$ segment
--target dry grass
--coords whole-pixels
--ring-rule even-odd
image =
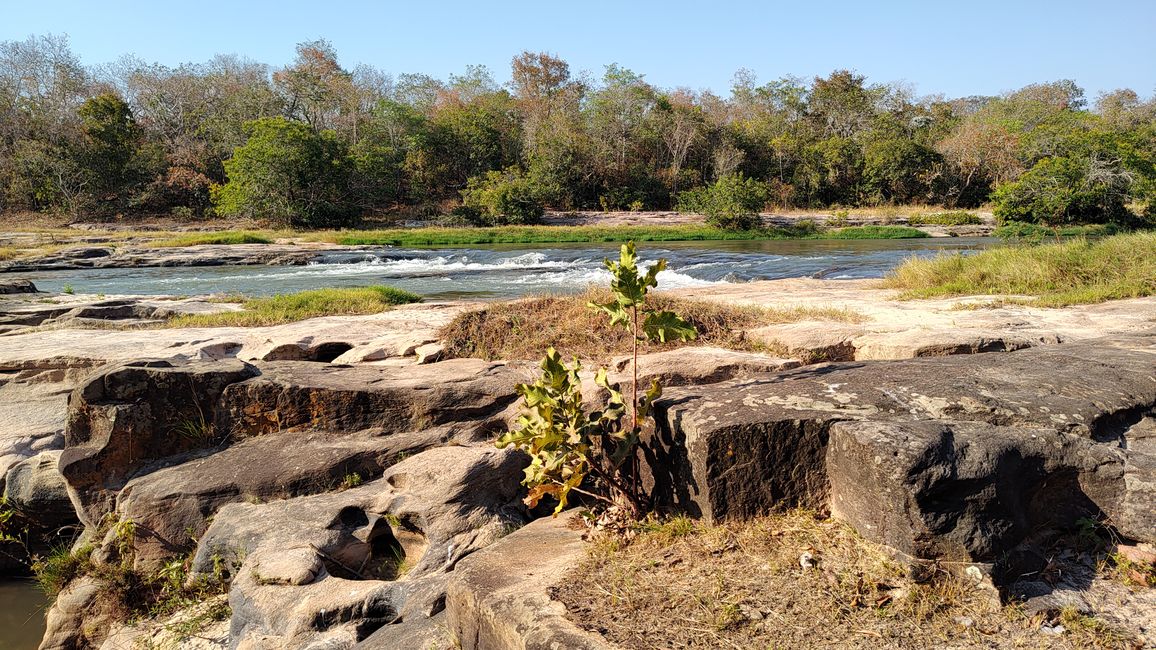
[[[631,346],[631,335],[623,328],[611,327],[606,316],[587,307],[588,302],[607,302],[613,299],[608,290],[592,290],[573,296],[544,296],[494,304],[482,309],[461,314],[442,330],[441,339],[446,343],[448,356],[507,360],[539,358],[548,347],[553,346],[566,358],[576,356],[585,361],[605,363],[613,357],[629,353]],[[766,308],[730,305],[680,298],[664,293],[651,294],[650,301],[654,308],[674,311],[694,324],[699,334],[695,342],[645,343],[641,349],[648,352],[671,349],[691,344],[710,345],[735,349],[755,349],[744,337],[744,330],[762,325],[810,320],[856,322],[863,320],[861,315],[845,309],[798,307],[786,308]]]
[[[597,540],[591,554],[555,593],[578,624],[626,648],[1083,648],[1134,648],[1132,635],[1089,617],[1060,616],[1064,625],[1079,623],[1078,629],[1058,637],[1040,631],[1041,618],[1024,616],[1018,608],[1001,606],[995,594],[945,572],[933,572],[917,581],[880,547],[862,539],[846,525],[801,510],[740,523],[710,526],[679,519],[652,526],[628,544],[611,537]],[[799,558],[805,552],[817,558],[816,567],[802,569]]]

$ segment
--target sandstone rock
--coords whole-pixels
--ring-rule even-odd
[[[222,561],[233,568],[231,642],[234,647],[267,648],[306,647],[327,642],[326,647],[349,647],[386,625],[414,635],[429,633],[445,603],[445,586],[455,565],[464,557],[502,537],[505,531],[527,520],[518,483],[526,458],[518,452],[479,447],[440,447],[417,454],[388,469],[382,479],[346,491],[261,504],[235,503],[222,507],[200,542],[192,567],[197,574],[210,574]],[[404,558],[405,572],[399,571],[399,560]]]
[[[962,562],[994,562],[1037,530],[1074,527],[1080,518],[1094,518],[1101,510],[1114,511],[1124,465],[1124,451],[1073,434],[1033,428],[1000,427],[971,423],[913,422],[900,424],[850,421],[832,425],[825,467],[830,480],[832,514],[846,521],[867,538],[887,545],[912,558]]]
[[[61,451],[48,451],[18,463],[8,470],[2,495],[7,503],[21,512],[37,526],[47,531],[54,531],[78,523],[76,512],[69,497],[67,487],[58,467]]]
[[[460,431],[443,428],[380,437],[371,431],[348,435],[336,435],[322,432],[270,435],[245,440],[228,448],[132,479],[117,495],[116,511],[120,520],[132,520],[136,525],[134,567],[150,572],[168,559],[191,551],[220,507],[228,503],[247,502],[259,503],[351,487],[380,477],[384,469],[405,455],[413,454],[453,438]]]
[[[110,622],[108,613],[97,607],[101,586],[96,579],[89,577],[81,577],[70,584],[65,590],[60,593],[46,615],[46,631],[39,650],[73,650],[97,646],[107,633]]]
[[[420,365],[434,363],[441,360],[445,353],[445,348],[441,343],[428,343],[418,346],[414,351],[416,358],[416,363]]]
[[[362,366],[346,367],[303,362],[273,362],[260,365],[261,375],[229,387],[222,397],[218,426],[237,438],[278,431],[310,429],[345,432],[377,427],[388,433],[419,429],[444,423],[489,417],[515,401],[514,384],[525,380],[526,372],[522,367],[470,359],[457,359],[431,365],[400,368]]]
[[[413,356],[420,346],[437,342],[436,335],[428,332],[417,331],[391,333],[354,347],[333,360],[334,364],[350,364],[384,360],[393,358]]]
[[[1061,342],[1060,337],[1053,335],[1037,335],[1033,337],[1000,331],[961,329],[944,331],[914,329],[900,332],[872,333],[857,337],[854,341],[854,360],[892,360],[909,358],[1012,351],[1039,345],[1053,345]]]
[[[809,363],[820,361],[844,361],[854,359],[855,351],[854,340],[866,332],[864,328],[827,323],[818,326],[814,323],[792,323],[766,326],[747,331],[746,335],[750,340],[763,343],[779,354],[794,358],[800,358]]]
[[[36,287],[30,280],[16,279],[9,280],[0,280],[0,294],[4,295],[17,294],[30,294],[39,293]]]
[[[796,367],[802,364],[798,360],[778,358],[762,354],[735,351],[712,347],[687,347],[674,350],[639,355],[639,385],[648,386],[655,378],[665,387],[706,384],[750,376],[761,373],[771,373]],[[627,383],[633,379],[630,374],[630,356],[614,359],[612,380]]]
[[[609,650],[615,647],[600,637],[582,630],[567,619],[564,605],[551,599],[549,592],[585,555],[587,550],[582,540],[583,527],[571,511],[557,518],[540,519],[462,561],[453,575],[446,599],[447,621],[452,635],[464,650],[486,650],[493,648],[516,650],[544,650],[560,648],[579,650]],[[366,641],[365,648],[387,648],[389,630],[385,630]]]
[[[1082,505],[1121,519],[1121,532],[1141,540],[1156,539],[1150,507],[1152,456],[1129,426],[1156,407],[1156,378],[1151,337],[1137,337],[1029,349],[1008,354],[812,366],[758,378],[670,390],[658,406],[661,426],[647,449],[649,465],[660,469],[651,479],[658,501],[713,519],[754,516],[778,507],[819,506],[855,495],[850,486],[875,480],[869,476],[835,479],[829,465],[828,442],[834,423],[848,421],[897,424],[938,420],[951,431],[971,432],[967,425],[983,425],[991,440],[967,433],[969,455],[927,432],[904,442],[878,428],[857,454],[839,465],[839,471],[887,472],[886,467],[922,468],[928,462],[972,478],[949,489],[952,494],[987,494],[1015,475],[1025,490],[1050,481],[1067,500],[1043,505],[1008,501],[1010,528],[974,531],[986,540],[959,541],[968,535],[965,520],[958,532],[919,521],[920,517],[955,522],[968,517],[965,509],[981,502],[955,497],[926,516],[907,510],[934,496],[933,472],[901,489],[904,474],[897,468],[889,475],[890,495],[857,507],[865,512],[886,507],[875,530],[865,526],[864,535],[913,549],[966,548],[978,555],[1013,544],[1036,507],[1066,519]],[[994,512],[983,512],[968,520],[999,519]]]
[[[227,597],[222,595],[204,601],[157,620],[139,621],[133,624],[114,628],[100,647],[101,650],[121,650],[141,648],[192,650],[225,650],[228,646],[229,627],[227,618],[221,619],[219,614],[227,605]]]
[[[93,525],[111,510],[116,492],[136,473],[162,459],[217,445],[223,436],[213,426],[218,400],[227,386],[256,375],[256,368],[235,360],[179,364],[159,360],[133,362],[103,370],[75,390],[70,399],[64,451],[60,459],[60,466],[81,519],[87,525]]]

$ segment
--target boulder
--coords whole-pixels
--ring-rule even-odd
[[[40,292],[31,281],[22,279],[9,279],[7,280],[0,280],[0,295],[25,294],[32,294]]]
[[[611,650],[616,647],[597,635],[584,631],[567,619],[565,605],[551,598],[550,592],[585,556],[588,550],[582,539],[585,528],[575,515],[574,510],[555,518],[540,519],[461,561],[449,585],[446,600],[447,621],[451,636],[463,650],[486,650],[492,648],[515,650],[552,650],[558,648],[578,650]],[[387,628],[367,640],[362,647],[385,650],[393,641],[392,630]]]
[[[46,631],[40,646],[40,650],[75,650],[79,648],[97,647],[107,633],[111,622],[110,614],[100,603],[101,584],[95,578],[84,576],[75,580],[59,594],[46,614]]]
[[[752,517],[778,508],[802,506],[860,513],[863,534],[918,555],[986,557],[1015,543],[1040,512],[1054,514],[1054,524],[1070,523],[1078,513],[1105,513],[1119,524],[1121,533],[1144,542],[1156,539],[1150,505],[1154,475],[1146,416],[1156,408],[1153,337],[1126,337],[1028,349],[1006,354],[921,358],[902,361],[822,364],[749,379],[670,390],[657,406],[659,425],[646,446],[650,485],[659,504],[713,519]],[[988,496],[1008,490],[1057,494],[1056,502],[1002,501],[1012,512],[974,511]],[[952,497],[934,506],[920,506],[942,494]],[[828,448],[837,428],[840,448]],[[959,525],[933,525],[937,517]]]
[[[428,344],[438,342],[435,333],[420,331],[412,331],[391,333],[374,339],[366,343],[354,347],[333,360],[334,364],[350,364],[377,361],[401,357],[413,356],[419,347]]]
[[[280,431],[313,429],[340,433],[378,427],[388,433],[416,430],[445,423],[487,418],[503,410],[515,400],[514,385],[529,377],[525,368],[473,359],[456,359],[439,363],[412,367],[340,366],[303,362],[273,362],[260,365],[260,376],[229,386],[224,392],[218,417],[218,428],[238,438]]]
[[[162,360],[131,362],[102,370],[76,389],[70,397],[64,449],[59,463],[82,522],[92,526],[113,509],[115,494],[133,476],[169,458],[219,445],[224,435],[214,427],[218,401],[226,387],[258,374],[254,367],[233,359],[210,362],[175,362]]]
[[[3,491],[3,499],[12,507],[23,513],[26,519],[45,531],[54,531],[78,524],[76,512],[70,499],[64,479],[59,470],[60,451],[48,451],[16,464],[8,470]]]
[[[882,543],[913,559],[992,563],[1037,530],[1072,528],[1081,518],[1095,518],[1102,510],[1112,515],[1117,509],[1125,458],[1124,450],[1073,434],[1051,430],[928,421],[900,423],[849,421],[832,425],[826,457],[833,515],[847,522],[868,539]]]

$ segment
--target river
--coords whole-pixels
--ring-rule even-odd
[[[293,292],[312,288],[387,284],[435,299],[472,298],[507,298],[540,293],[578,291],[591,284],[607,285],[610,276],[602,267],[603,258],[616,255],[617,244],[587,244],[505,245],[421,249],[384,247],[329,253],[308,266],[226,266],[67,270],[22,274],[43,290],[98,294],[193,295],[228,292],[258,295]],[[931,238],[903,240],[815,240],[672,242],[639,244],[640,256],[644,264],[659,257],[669,258],[668,270],[660,276],[660,288],[669,289],[780,278],[811,277],[832,279],[879,278],[911,255],[928,256],[942,251],[973,250],[988,246],[998,240],[975,238]]]
[[[45,629],[45,613],[49,603],[46,597],[33,582],[21,580],[0,580],[0,647],[4,650],[34,650],[38,647]]]

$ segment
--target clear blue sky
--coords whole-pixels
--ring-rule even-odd
[[[682,1],[462,2],[449,0],[393,2],[222,0],[129,2],[124,0],[1,0],[0,40],[22,39],[33,34],[68,34],[75,51],[87,65],[106,63],[126,53],[165,64],[208,60],[214,53],[235,53],[279,67],[292,59],[295,43],[323,37],[333,43],[345,68],[364,61],[391,73],[420,72],[443,78],[471,64],[484,64],[505,82],[511,57],[522,50],[549,51],[567,60],[573,70],[588,70],[600,76],[603,65],[616,62],[661,87],[687,86],[726,94],[734,71],[746,66],[764,82],[788,74],[809,77],[845,67],[867,75],[872,82],[907,81],[921,94],[942,93],[951,96],[994,94],[1033,82],[1073,78],[1094,98],[1098,91],[1129,86],[1146,98],[1156,91],[1156,0],[1084,1],[1061,0],[849,1]]]

